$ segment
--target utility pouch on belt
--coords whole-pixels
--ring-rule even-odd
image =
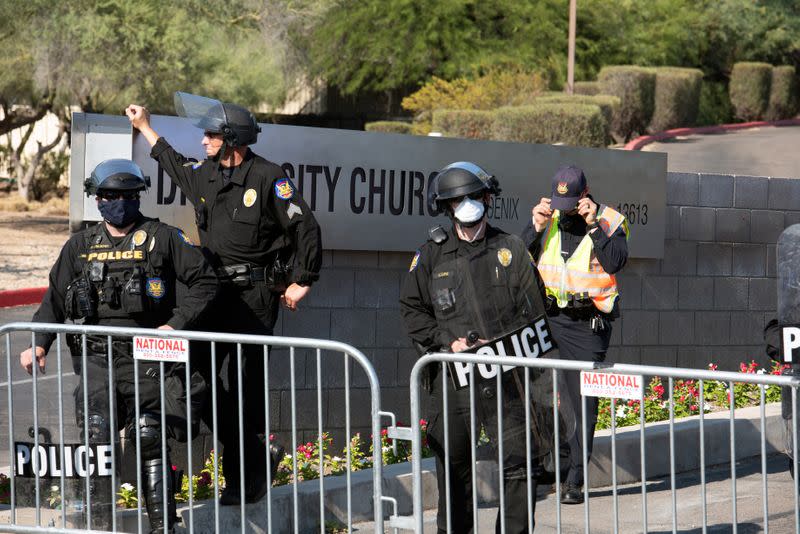
[[[216,272],[221,282],[231,284],[240,287],[251,287],[259,283],[264,283],[269,290],[278,293],[283,293],[289,285],[292,271],[291,263],[277,254],[272,263],[265,267],[242,264],[224,266]]]
[[[84,319],[94,319],[97,315],[97,302],[96,295],[91,284],[86,276],[81,276],[68,285],[65,298],[65,309],[67,318],[74,321]]]
[[[265,279],[265,284],[269,290],[278,293],[283,293],[290,284],[292,269],[291,262],[277,254],[271,265],[264,269]]]
[[[133,271],[132,275],[122,288],[121,295],[121,301],[122,309],[128,313],[140,313],[147,310],[146,302],[146,297],[143,290],[143,272],[140,266],[136,266]]]

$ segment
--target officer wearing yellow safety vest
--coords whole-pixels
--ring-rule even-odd
[[[562,360],[604,361],[609,344],[612,320],[619,316],[619,295],[615,275],[625,265],[628,255],[627,242],[629,231],[627,222],[621,214],[608,206],[597,204],[590,195],[585,175],[579,167],[569,166],[558,169],[552,180],[552,196],[541,200],[532,210],[532,219],[523,231],[522,237],[536,263],[546,289],[548,320]],[[587,442],[587,460],[591,454],[598,404],[596,397],[587,397],[585,422],[581,408],[579,373],[571,372],[563,375],[560,403],[562,418],[576,417],[574,434],[565,437],[569,452],[568,469],[562,489],[562,503],[579,504],[584,501],[584,475],[582,425],[586,424]]]

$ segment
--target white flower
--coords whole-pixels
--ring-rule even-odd
[[[129,483],[124,483],[122,484],[121,484],[120,488],[127,491],[131,491],[135,488]]]
[[[616,417],[619,418],[623,418],[625,415],[625,405],[618,405],[616,411]]]
[[[344,460],[341,457],[335,456],[331,458],[332,462],[340,462]]]
[[[757,374],[766,374],[767,370],[762,368],[762,369],[757,370]]]
[[[52,485],[50,489],[51,492],[55,492],[59,491],[60,487],[57,485]]]

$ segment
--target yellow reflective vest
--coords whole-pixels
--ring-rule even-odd
[[[610,313],[618,296],[618,290],[615,276],[605,272],[594,253],[592,239],[589,234],[585,235],[572,255],[565,262],[561,253],[561,233],[558,227],[560,212],[555,210],[546,235],[542,253],[538,263],[538,268],[546,288],[547,295],[554,298],[559,308],[566,308],[572,295],[584,295],[590,297],[598,311]],[[599,229],[610,237],[621,225],[628,239],[629,233],[628,223],[623,215],[607,206],[600,205],[597,218]]]

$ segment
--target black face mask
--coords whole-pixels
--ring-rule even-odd
[[[582,216],[581,216],[576,213],[571,215],[564,215],[560,217],[558,222],[559,228],[565,231],[580,229],[581,225],[585,225],[585,221]]]
[[[140,199],[116,199],[102,201],[98,203],[99,210],[105,221],[117,228],[123,228],[133,222],[139,217]]]

